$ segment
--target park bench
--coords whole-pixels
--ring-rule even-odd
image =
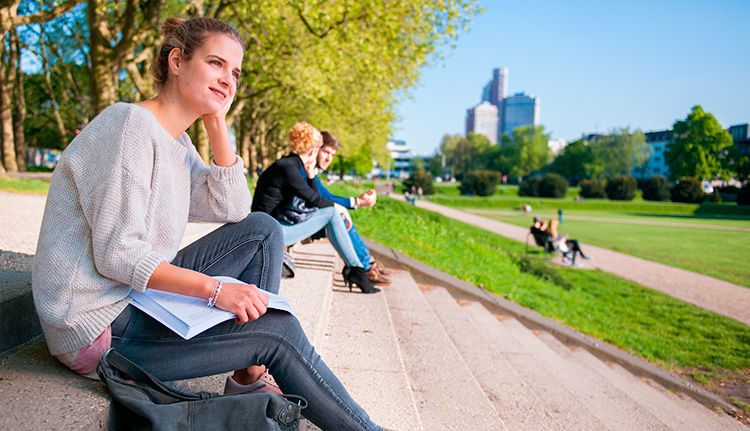
[[[529,251],[530,238],[533,238],[535,245],[544,248],[544,256],[545,262],[549,256],[557,253],[564,254],[559,248],[559,244],[554,242],[549,235],[535,234],[532,232],[528,232],[526,239],[525,255],[528,255]]]

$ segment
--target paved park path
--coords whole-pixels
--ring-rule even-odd
[[[594,246],[581,243],[583,250],[595,257],[594,260],[582,261],[585,269],[598,269],[615,274],[678,299],[733,319],[750,326],[750,289],[708,276]],[[422,200],[416,202],[418,207],[433,211],[454,219],[521,242],[526,242],[528,229],[426,201]],[[393,193],[391,197],[404,200],[403,196]]]
[[[565,220],[572,220],[591,221],[613,223],[646,225],[697,228],[707,229],[726,230],[750,232],[750,228],[746,227],[713,225],[692,223],[668,222],[649,220],[635,220],[611,218],[567,215],[566,213]],[[464,211],[480,215],[495,216],[518,216],[519,212],[479,209],[465,209]],[[532,215],[537,215],[544,219],[558,218],[557,213],[541,214],[536,213]]]

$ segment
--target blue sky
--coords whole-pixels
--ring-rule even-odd
[[[466,109],[479,103],[483,86],[491,79],[493,67],[509,67],[508,95],[524,91],[537,96],[541,102],[540,122],[553,138],[572,141],[584,133],[603,132],[622,127],[647,131],[667,129],[678,119],[684,119],[696,103],[715,116],[723,127],[750,122],[750,34],[747,29],[750,22],[750,0],[682,1],[650,0],[616,1],[484,0],[484,15],[475,17],[468,33],[461,35],[454,50],[445,49],[447,56],[441,65],[424,68],[418,85],[410,91],[411,98],[400,103],[397,110],[400,120],[395,124],[394,139],[404,139],[420,155],[434,154],[444,134],[463,134]]]

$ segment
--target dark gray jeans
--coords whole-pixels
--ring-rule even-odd
[[[297,394],[306,398],[310,406],[302,412],[308,419],[324,430],[381,430],[352,398],[310,344],[296,317],[282,311],[269,310],[257,320],[241,325],[229,320],[188,340],[182,338],[133,306],[128,306],[112,324],[112,347],[159,378],[165,380],[179,380],[223,373],[256,365],[265,365],[284,393]],[[233,277],[275,293],[279,290],[283,251],[283,235],[279,223],[265,213],[251,213],[244,221],[234,224],[227,224],[180,251],[172,263],[210,275],[223,275]]]

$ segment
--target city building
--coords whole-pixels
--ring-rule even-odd
[[[670,171],[665,159],[664,155],[667,145],[673,141],[673,134],[672,130],[661,130],[663,131],[645,132],[646,144],[651,148],[649,159],[639,166],[635,166],[632,170],[632,176],[639,178],[648,178],[655,175],[659,175],[669,178]]]
[[[731,126],[727,131],[731,135],[733,142],[737,147],[738,151],[738,156],[750,156],[750,124],[747,123],[743,124]]]
[[[498,140],[498,107],[487,101],[485,101],[467,111],[465,132],[467,134],[471,132],[481,135],[486,136],[493,144],[497,144]]]
[[[532,95],[527,95],[523,93],[518,93],[511,97],[507,97],[508,77],[509,73],[507,67],[493,69],[493,77],[483,88],[481,100],[481,104],[467,110],[465,133],[472,131],[487,136],[492,143],[502,142],[501,137],[503,133],[510,134],[514,128],[526,125],[538,126],[540,113],[539,100]],[[476,109],[486,103],[492,105],[497,109],[496,115],[497,119],[496,138],[489,138],[488,132],[477,132],[477,122],[478,122]],[[489,110],[484,107],[483,114],[489,115]]]
[[[558,156],[562,151],[568,144],[567,140],[563,139],[550,139],[548,142],[548,146],[551,152],[554,156]]]
[[[404,140],[392,140],[386,143],[386,148],[390,153],[390,158],[389,165],[387,168],[388,178],[395,177],[400,179],[407,178],[410,174],[414,166],[413,161],[414,155],[412,147],[408,146]]]
[[[539,126],[539,111],[540,103],[539,99],[521,92],[504,99],[504,117],[502,133],[510,135],[515,128],[528,125]]]
[[[504,100],[507,96],[508,68],[506,67],[493,69],[493,77],[483,89],[482,100],[490,103],[494,105],[498,108],[498,134],[502,134],[504,117],[503,112],[503,104]]]

